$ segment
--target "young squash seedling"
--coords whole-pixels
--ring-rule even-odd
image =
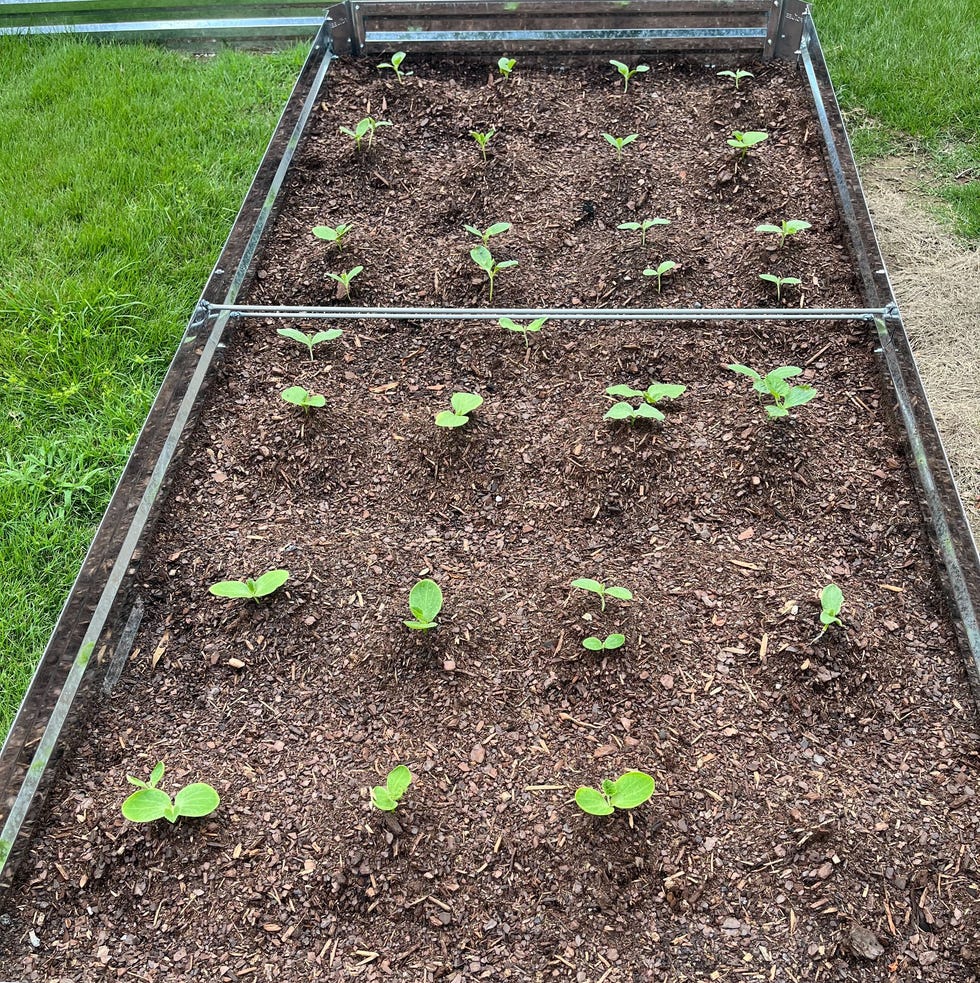
[[[363,139],[367,138],[367,149],[371,148],[376,130],[380,127],[393,125],[388,121],[377,120],[369,116],[360,120],[353,129],[346,127],[340,127],[338,131],[354,139],[355,151],[361,152]]]
[[[510,230],[512,227],[511,223],[500,222],[493,224],[483,231],[472,225],[463,225],[464,230],[480,239],[483,246],[487,247],[491,237],[498,235]]]
[[[780,236],[779,244],[779,248],[783,247],[787,238],[811,228],[811,223],[801,220],[783,220],[779,226],[767,223],[758,225],[755,229],[756,233],[773,234]]]
[[[399,84],[404,84],[404,78],[413,74],[411,71],[402,71],[401,67],[406,57],[405,51],[397,51],[392,56],[390,62],[381,63],[377,65],[377,69],[387,69],[392,70],[395,74]]]
[[[316,237],[329,243],[336,244],[338,252],[342,252],[342,244],[343,240],[352,230],[355,226],[347,224],[341,224],[336,227],[324,226],[313,227],[312,232]]]
[[[763,377],[755,370],[742,364],[730,364],[725,367],[739,374],[746,376],[752,380],[754,390],[761,395],[769,395],[774,403],[765,405],[765,410],[770,418],[788,417],[790,409],[807,403],[817,395],[817,391],[807,384],[792,386],[787,380],[802,374],[803,369],[793,366],[784,366],[776,368]]]
[[[495,127],[487,131],[482,131],[470,130],[469,135],[475,140],[481,151],[484,163],[487,163],[487,146],[496,132]]]
[[[601,610],[604,611],[607,597],[625,601],[631,600],[633,596],[632,592],[625,588],[618,586],[609,586],[590,578],[579,578],[571,582],[571,587],[595,594],[600,598]]]
[[[498,70],[508,81],[511,79],[511,75],[516,65],[516,59],[505,57],[507,56],[502,56],[497,63]]]
[[[831,625],[844,626],[839,616],[844,602],[844,598],[841,589],[835,583],[830,583],[823,588],[819,595],[822,609],[820,616],[820,621],[822,626],[821,635],[825,633]]]
[[[643,270],[643,275],[646,276],[656,277],[658,294],[662,292],[662,279],[665,274],[677,268],[679,264],[670,260],[665,260],[659,264],[656,268],[647,268]]]
[[[645,219],[640,222],[625,222],[618,225],[616,229],[628,231],[639,231],[641,234],[641,248],[646,246],[646,235],[648,230],[654,226],[669,225],[671,221],[663,218],[655,218],[653,219]]]
[[[615,403],[604,416],[604,419],[634,423],[639,419],[650,419],[661,421],[665,420],[665,415],[656,405],[660,400],[677,398],[686,391],[686,386],[677,384],[652,383],[644,392],[623,384],[608,387],[605,394],[624,398],[619,402]],[[625,400],[642,397],[643,401],[637,408]]]
[[[280,395],[283,400],[293,405],[300,406],[308,413],[310,408],[320,408],[324,407],[326,403],[326,399],[324,395],[311,392],[300,386],[292,386],[283,391]]]
[[[250,578],[243,581],[228,580],[216,583],[209,587],[209,591],[212,595],[225,598],[241,599],[252,599],[257,603],[260,598],[271,594],[280,588],[290,578],[290,571],[283,569],[273,569],[261,575],[254,580]]]
[[[735,70],[725,70],[715,73],[720,77],[731,78],[734,82],[734,87],[737,92],[739,89],[741,80],[748,78],[754,78],[754,73],[740,68]]]
[[[602,651],[609,651],[621,648],[625,642],[625,636],[621,634],[611,634],[602,640],[594,636],[586,637],[581,644],[588,650],[597,652]]]
[[[314,347],[319,344],[339,338],[343,333],[341,329],[329,329],[317,332],[311,335],[294,328],[282,328],[277,330],[277,334],[283,337],[297,342],[304,345],[308,348],[311,362],[314,362]]]
[[[602,133],[603,138],[617,151],[617,162],[622,161],[624,147],[632,143],[638,138],[638,134],[634,133],[623,137],[616,137],[608,133]]]
[[[413,777],[409,769],[403,765],[398,765],[388,773],[385,786],[376,786],[372,788],[371,799],[372,805],[379,810],[389,812],[395,811],[399,803],[412,781]]]
[[[122,815],[132,823],[152,822],[163,818],[173,824],[180,817],[198,818],[214,813],[221,801],[215,789],[207,783],[192,783],[178,791],[173,799],[157,786],[164,776],[165,766],[161,760],[154,768],[147,783],[127,774],[127,781],[139,789],[126,798],[121,807]]]
[[[549,318],[545,317],[540,317],[526,324],[520,324],[508,317],[503,317],[498,320],[498,325],[509,331],[522,334],[525,342],[526,349],[529,349],[529,334],[539,332]]]
[[[618,72],[622,77],[624,81],[624,95],[628,90],[628,85],[631,78],[637,74],[649,71],[649,66],[644,64],[637,65],[635,68],[631,69],[623,63],[616,60],[610,60],[609,62]]]
[[[741,151],[741,156],[745,157],[750,149],[755,146],[768,139],[768,133],[761,131],[742,131],[734,130],[731,137],[726,141],[728,145],[734,149]]]
[[[351,291],[351,283],[355,277],[359,275],[363,270],[363,266],[359,265],[348,271],[337,274],[327,272],[327,276],[342,286],[344,292],[343,296],[349,298]]]
[[[781,302],[781,290],[782,286],[801,285],[801,279],[794,277],[780,277],[769,273],[759,274],[759,278],[776,286],[777,294],[777,303]]]
[[[442,609],[443,597],[441,589],[437,583],[430,579],[424,579],[417,582],[410,591],[409,600],[409,606],[413,619],[403,621],[405,626],[413,630],[426,631],[437,626],[436,618]]]
[[[484,401],[483,397],[476,393],[456,392],[451,397],[451,411],[442,411],[435,416],[435,425],[446,428],[460,428],[469,423],[469,414],[481,406]]]
[[[488,275],[489,283],[489,301],[492,303],[495,278],[500,271],[513,268],[519,265],[518,260],[508,260],[497,263],[487,247],[480,245],[470,251],[470,256],[473,262]]]
[[[591,815],[600,816],[611,815],[615,809],[625,810],[634,808],[646,802],[652,797],[655,787],[654,779],[646,773],[631,770],[615,781],[603,780],[601,791],[590,787],[579,787],[575,794],[575,803],[585,812]]]

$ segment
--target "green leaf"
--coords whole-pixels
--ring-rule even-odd
[[[420,622],[424,624],[432,624],[441,610],[443,603],[443,595],[440,586],[431,579],[424,579],[417,582],[412,589],[409,596],[409,605],[412,615]]]
[[[638,138],[638,134],[631,134],[621,139],[620,145],[624,147],[632,143]]]
[[[312,338],[302,331],[292,328],[281,328],[277,330],[277,334],[288,339],[293,340],[308,347],[312,344]]]
[[[667,272],[676,268],[679,265],[673,261],[667,260],[658,265],[656,273],[661,276]]]
[[[613,808],[602,794],[594,788],[586,787],[579,787],[575,794],[575,802],[583,811],[591,815],[602,816],[613,813]]]
[[[253,595],[245,582],[232,580],[219,582],[210,586],[208,591],[213,595],[225,598],[251,598]]]
[[[842,592],[838,585],[831,583],[826,586],[821,590],[820,599],[824,612],[832,616],[838,615],[843,605],[844,600]]]
[[[755,232],[760,233],[769,233],[783,236],[783,230],[778,226],[771,224],[760,224],[755,228]]]
[[[686,386],[679,384],[652,383],[642,395],[645,401],[650,404],[656,404],[660,399],[671,398],[676,398],[682,395],[686,390]]]
[[[642,228],[641,224],[638,222],[625,222],[618,225],[616,229],[630,231],[636,231]]]
[[[766,405],[765,410],[770,418],[781,418],[789,415],[789,411],[782,405]]]
[[[165,774],[165,765],[163,761],[159,761],[154,768],[151,774],[147,787],[152,788],[157,787]]]
[[[320,343],[330,341],[340,337],[343,333],[342,329],[333,328],[318,332],[314,334],[311,340],[311,345],[316,345]]]
[[[605,593],[605,586],[599,582],[590,578],[579,578],[571,582],[571,587],[599,594]]]
[[[128,775],[126,777],[127,782],[134,786],[138,788],[143,789],[151,787],[149,784],[138,779],[134,776]]]
[[[457,392],[452,395],[450,402],[455,413],[461,416],[465,416],[477,409],[483,404],[484,400],[479,394],[462,392]]]
[[[762,377],[757,371],[747,366],[739,364],[729,364],[724,367],[732,371],[750,378],[757,381],[761,381]]]
[[[622,384],[617,384],[606,389],[606,394],[612,396],[617,396],[629,398],[639,397],[643,395],[642,391],[634,389],[628,385]]]
[[[122,804],[122,815],[131,822],[151,822],[163,818],[168,810],[172,805],[170,797],[164,791],[154,788],[145,788],[131,794]]]
[[[407,766],[399,765],[388,774],[386,783],[388,795],[397,802],[401,799],[411,782],[413,777]]]
[[[604,419],[616,421],[632,420],[636,413],[634,408],[629,402],[616,402],[604,415]]]
[[[607,595],[620,600],[627,601],[633,599],[633,593],[629,590],[625,588],[617,586],[610,586],[604,590]]]
[[[767,390],[775,397],[779,399],[784,399],[790,392],[790,384],[783,378],[769,372],[764,381]]]
[[[489,237],[503,233],[511,229],[511,223],[494,223],[486,229],[482,235]]]
[[[395,801],[384,787],[376,786],[372,789],[372,803],[374,807],[382,811],[391,812],[395,811],[397,807],[397,801]]]
[[[634,413],[634,418],[643,419],[650,419],[659,421],[663,421],[665,417],[664,413],[653,405],[643,402],[636,409]]]
[[[497,270],[502,270],[518,266],[520,261],[514,260],[507,260],[501,262],[496,265]]]
[[[287,569],[273,569],[261,575],[255,580],[254,591],[254,596],[259,597],[265,596],[272,593],[282,586],[289,579],[290,573]]]
[[[801,281],[800,278],[794,277],[785,277],[780,280],[783,285],[801,285]]]
[[[214,812],[220,803],[220,799],[215,789],[207,783],[193,783],[180,790],[176,795],[174,801],[174,808],[179,816],[194,818],[206,816]]]
[[[811,223],[801,220],[788,220],[783,223],[784,228],[782,230],[785,235],[793,235],[811,228]]]
[[[771,377],[785,379],[796,377],[802,374],[803,369],[795,366],[782,366],[774,369],[767,375],[767,379]]]
[[[780,278],[772,274],[765,273],[759,275],[759,278],[763,280],[774,284],[778,286],[783,282]]]
[[[631,809],[647,801],[653,794],[655,786],[653,778],[645,773],[637,771],[633,771],[625,774],[614,783],[614,788],[610,795],[610,801],[613,806],[620,809]]]
[[[582,643],[583,647],[591,651],[601,651],[604,647],[603,642],[597,637],[591,636],[584,639]]]
[[[422,631],[429,630],[437,626],[435,622],[424,622],[413,620],[406,620],[402,623],[407,627],[413,630]]]
[[[811,400],[817,395],[817,391],[808,385],[802,384],[791,389],[785,400],[785,407],[790,408],[803,405]]]
[[[470,257],[477,266],[489,274],[493,270],[494,262],[492,255],[487,247],[482,245],[474,248],[470,251]]]
[[[609,64],[616,68],[620,73],[624,73],[628,71],[628,66],[621,62],[616,60],[610,60]]]
[[[603,643],[602,647],[607,650],[615,650],[621,648],[625,642],[625,636],[621,634],[610,634]]]
[[[458,415],[450,411],[442,411],[435,415],[435,425],[445,428],[459,428],[465,426],[469,423],[469,418],[464,415]]]

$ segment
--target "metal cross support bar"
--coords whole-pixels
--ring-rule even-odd
[[[780,321],[869,321],[891,315],[892,308],[788,308],[784,309],[716,308],[488,308],[402,308],[218,305],[202,303],[198,309],[205,312],[208,319],[227,313],[230,318],[268,318],[306,320],[493,320],[503,317],[526,319],[544,317],[554,320],[585,321],[621,321],[634,320],[657,321],[726,321],[749,320]]]
[[[519,2],[503,0],[346,0],[326,11],[336,54],[382,53],[406,44],[417,50],[443,51],[458,55],[473,50],[485,55],[488,44],[508,52],[592,52],[693,53],[700,56],[739,55],[749,58],[793,58],[798,53],[809,6],[802,0],[598,0],[534,0]]]

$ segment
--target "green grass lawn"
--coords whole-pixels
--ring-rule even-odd
[[[0,38],[0,197],[6,208],[0,228],[0,574],[7,589],[0,610],[0,734],[5,732],[190,312],[218,253],[305,53],[299,50],[267,56],[227,53],[200,61],[152,48],[97,46],[54,39],[36,41]],[[969,3],[910,0],[884,7],[872,0],[816,0],[814,16],[860,155],[915,150],[931,158],[960,231],[980,240],[980,100],[980,33]]]
[[[874,0],[815,0],[813,16],[841,105],[848,117],[849,131],[859,160],[891,153],[923,153],[933,164],[942,198],[947,202],[958,233],[980,241],[980,8],[974,0],[904,0],[900,3],[882,4]]]
[[[0,735],[5,732],[195,302],[222,245],[304,57],[302,50],[267,56],[226,53],[212,59],[194,59],[153,48],[98,46],[59,40],[0,39],[0,200],[6,202],[0,237],[0,574],[5,587],[0,613]]]

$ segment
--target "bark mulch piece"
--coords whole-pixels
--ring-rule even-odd
[[[147,610],[126,673],[63,768],[47,807],[46,829],[0,910],[0,978],[23,980],[908,980],[975,980],[980,969],[976,713],[899,437],[882,396],[871,328],[807,323],[549,323],[527,343],[490,322],[346,321],[344,336],[309,353],[275,334],[281,322],[239,321],[139,575]],[[352,299],[361,304],[485,304],[487,287],[468,264],[464,223],[514,222],[501,251],[522,265],[497,281],[501,304],[773,306],[758,272],[774,268],[805,281],[784,303],[852,306],[858,301],[808,107],[791,71],[766,65],[738,96],[710,70],[657,66],[622,97],[604,69],[523,70],[515,82],[488,85],[485,68],[419,65],[404,87],[356,65],[336,65],[249,300],[266,303],[331,303],[324,272],[365,265]],[[166,789],[206,779],[224,799],[214,817],[136,827],[120,817],[126,773],[145,778],[158,759],[167,762]],[[763,369],[795,364],[820,395],[786,421],[768,421],[747,381],[724,368],[733,361]],[[637,768],[658,782],[651,803],[601,820],[584,815],[572,802],[575,789]],[[605,423],[610,384],[685,383],[660,425]],[[215,600],[208,585],[281,567],[293,573],[284,589],[259,603]],[[436,631],[419,636],[406,630],[408,590],[422,576],[439,581],[447,600]],[[396,762],[409,765],[415,779],[395,814],[372,811],[368,792]],[[395,122],[360,159],[335,134],[369,111]],[[456,390],[484,396],[468,427],[446,432],[432,423]],[[751,228],[782,217],[805,218],[814,228],[777,251]],[[735,169],[724,138],[733,129],[769,129],[771,140]],[[818,592],[832,581],[844,590],[843,627],[820,633]],[[569,587],[580,576],[629,587],[635,598],[605,605]],[[644,249],[616,223],[655,214],[673,219]],[[355,224],[342,257],[309,235],[313,224]],[[293,383],[327,395],[326,407],[305,412],[278,398]],[[598,133],[643,133],[621,169]],[[664,257],[681,263],[659,296],[642,267]],[[624,648],[600,656],[582,649],[583,638],[624,633]],[[467,130],[499,128],[486,169]]]

